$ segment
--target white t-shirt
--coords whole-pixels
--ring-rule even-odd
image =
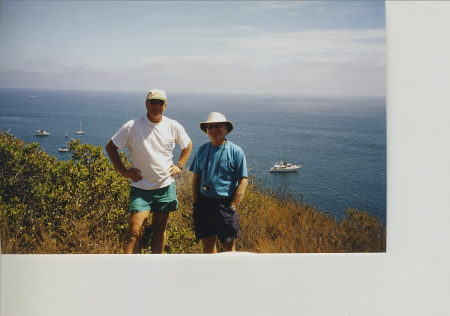
[[[143,117],[129,121],[122,126],[112,138],[113,143],[121,150],[128,146],[130,153],[133,167],[138,168],[141,172],[143,179],[137,182],[131,182],[132,186],[147,190],[151,190],[165,187],[171,184],[174,180],[169,173],[169,169],[173,162],[173,156],[172,152],[176,143],[180,144],[181,149],[187,148],[191,140],[181,125],[176,121],[163,116],[161,123],[152,123],[145,114]]]

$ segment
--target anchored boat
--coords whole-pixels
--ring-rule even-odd
[[[82,131],[81,120],[80,121],[80,130],[75,132],[75,134],[84,134],[86,133]]]
[[[268,171],[273,172],[294,172],[301,168],[303,166],[299,165],[294,165],[284,162],[281,162],[277,163]]]
[[[51,134],[47,132],[44,130],[40,129],[36,131],[35,135],[38,136],[47,136]]]
[[[58,149],[58,151],[63,152],[69,152],[70,150],[68,144],[68,136],[66,131],[65,142],[65,146],[62,147]]]

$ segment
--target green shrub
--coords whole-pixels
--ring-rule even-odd
[[[74,157],[67,161],[58,161],[55,157],[47,155],[37,143],[27,144],[7,133],[0,133],[0,173],[3,179],[0,184],[1,200],[1,227],[3,252],[26,253],[99,253],[119,252],[121,246],[108,247],[113,243],[123,243],[127,227],[126,209],[128,202],[128,181],[120,177],[103,154],[101,147],[82,144],[78,140],[69,144]]]

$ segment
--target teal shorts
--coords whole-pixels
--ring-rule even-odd
[[[134,213],[146,211],[159,212],[157,211],[166,212],[170,212],[178,210],[178,202],[176,194],[176,186],[174,181],[172,184],[166,187],[161,188],[152,190],[146,190],[138,188],[132,186],[130,190],[130,205],[129,212]]]

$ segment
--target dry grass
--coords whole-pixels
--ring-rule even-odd
[[[261,187],[252,183],[240,208],[242,233],[238,245],[240,250],[262,253],[330,253],[353,252],[384,252],[386,248],[386,229],[377,218],[369,216],[366,212],[360,212],[356,210],[349,210],[343,220],[337,220],[331,213],[317,211],[314,207],[303,203],[285,191],[278,193],[269,189],[261,193]]]
[[[386,229],[378,218],[370,216],[365,212],[352,209],[348,210],[346,216],[341,220],[326,212],[320,212],[314,207],[304,203],[284,189],[277,191],[266,188],[264,184],[257,183],[251,179],[245,197],[239,208],[241,233],[236,245],[239,251],[262,253],[332,253],[355,252],[386,252]],[[184,172],[177,184],[178,194],[180,201],[181,208],[171,220],[171,225],[192,231],[193,227],[191,216],[191,200],[190,173]],[[200,251],[200,247],[190,248],[185,249],[195,249],[194,253]]]
[[[384,252],[386,248],[386,230],[377,218],[356,210],[349,210],[345,218],[339,221],[329,213],[317,211],[314,207],[304,204],[289,195],[281,196],[274,191],[267,189],[262,193],[259,186],[251,183],[239,210],[241,226],[241,234],[237,242],[237,250],[258,253],[334,253],[357,252]],[[22,234],[16,228],[8,227],[6,221],[2,221],[2,253],[91,254],[107,254],[122,253],[126,236],[128,214],[124,210],[119,222],[100,224],[92,219],[80,217],[69,220],[68,232],[61,236],[56,229],[52,229],[38,221],[27,234]],[[191,174],[185,171],[177,183],[180,209],[171,215],[168,223],[166,253],[201,253],[201,244],[194,236],[192,216],[190,178]],[[151,235],[151,226],[143,240],[141,253],[148,253]],[[106,211],[101,216],[106,216]]]

